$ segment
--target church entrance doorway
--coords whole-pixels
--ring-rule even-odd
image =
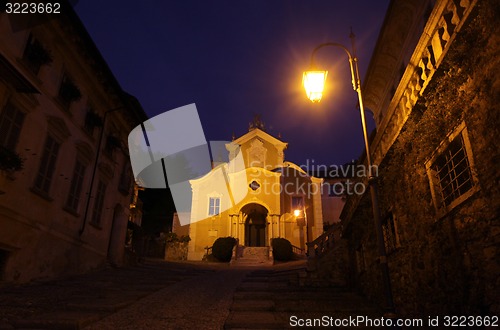
[[[266,246],[267,213],[268,213],[267,209],[259,204],[253,203],[247,205],[242,208],[242,211],[246,217],[245,224],[245,246],[258,247],[262,247]]]

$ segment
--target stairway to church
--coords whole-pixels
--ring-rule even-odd
[[[330,320],[343,319],[360,316],[372,318],[380,318],[384,312],[360,296],[349,291],[346,287],[340,286],[321,287],[301,286],[299,282],[306,272],[305,262],[292,262],[288,266],[282,265],[271,268],[255,270],[247,274],[235,291],[229,315],[225,322],[224,329],[273,329],[296,328],[302,320],[322,319],[326,317]]]
[[[238,246],[236,254],[230,262],[231,266],[269,266],[273,265],[272,257],[269,256],[269,247],[254,247]]]

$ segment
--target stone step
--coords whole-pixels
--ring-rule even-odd
[[[264,300],[266,299],[270,299],[273,295],[271,292],[267,291],[236,291],[235,293],[234,291],[233,299],[234,301],[239,300],[256,300],[260,299]]]
[[[77,311],[56,311],[58,312],[47,313],[43,315],[39,315],[11,321],[13,327],[23,329],[49,329],[58,330],[81,329],[90,324],[97,321],[105,316],[106,314]]]
[[[306,286],[300,286],[299,281],[308,277],[304,267],[297,267],[293,269],[260,269],[249,273],[236,289],[233,295],[233,303],[228,317],[225,324],[224,329],[276,329],[293,328],[291,316],[297,316],[298,318],[319,321],[325,316],[335,318],[347,318],[363,315],[373,318],[379,318],[382,314],[381,310],[368,303],[365,299],[349,291],[345,285],[331,285],[324,287],[320,286],[322,279],[309,280]]]
[[[273,311],[275,308],[275,302],[271,299],[264,299],[248,300],[244,300],[240,299],[234,301],[231,307],[231,311]]]
[[[242,257],[240,258],[231,260],[230,265],[233,266],[247,266],[251,267],[256,266],[272,266],[273,263],[272,260],[267,259],[251,258]]]

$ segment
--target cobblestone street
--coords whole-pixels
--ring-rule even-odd
[[[326,315],[338,317],[360,315],[380,316],[380,312],[361,298],[341,288],[319,288],[299,286],[299,275],[304,269],[303,261],[269,267],[253,268],[231,268],[226,264],[196,263],[173,263],[154,260],[148,260],[139,266],[115,269],[111,268],[83,275],[52,281],[19,286],[5,286],[0,289],[0,329],[223,329],[238,329],[245,328],[264,329],[289,327],[291,315],[310,318]]]

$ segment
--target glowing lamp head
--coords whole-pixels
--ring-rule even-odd
[[[328,71],[307,71],[303,73],[303,85],[305,89],[307,97],[313,102],[320,102],[321,100]]]
[[[297,209],[295,210],[294,211],[294,216],[297,217],[299,216],[301,211]]]

